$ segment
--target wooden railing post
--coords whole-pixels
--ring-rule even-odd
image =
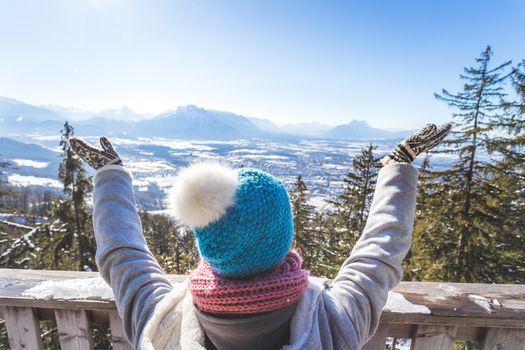
[[[457,331],[457,326],[444,326],[424,325],[420,325],[417,329],[416,334],[412,340],[411,350],[426,350],[430,349],[437,350],[452,350],[453,344]]]
[[[114,311],[109,313],[110,326],[112,342],[112,350],[132,350],[132,347],[127,340],[124,333],[123,325],[122,320],[116,311]]]
[[[32,349],[39,350],[43,349],[39,322],[35,314],[35,310],[27,307],[13,307],[7,306],[2,308],[2,313],[5,320],[9,344],[11,350],[25,350]]]
[[[55,314],[61,348],[63,350],[89,350],[93,349],[93,344],[90,324],[86,310],[55,310]]]
[[[508,350],[525,349],[525,329],[510,329],[492,328],[488,329],[483,341],[481,349],[484,350]]]
[[[388,324],[380,324],[376,332],[371,339],[367,342],[363,348],[363,350],[384,350],[385,348],[386,340],[388,333],[388,328],[389,330]]]

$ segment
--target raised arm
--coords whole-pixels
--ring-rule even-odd
[[[82,159],[97,170],[94,181],[93,204],[93,217],[94,229],[97,246],[96,259],[102,276],[108,284],[112,287],[119,315],[123,318],[125,334],[134,344],[138,344],[141,331],[152,313],[155,306],[172,287],[166,278],[165,274],[149,250],[143,236],[141,224],[137,211],[133,192],[131,175],[122,165],[122,161],[107,139],[101,138],[102,151],[90,146],[80,139],[75,138],[70,140],[71,147]]]
[[[388,296],[388,292],[398,284],[402,277],[402,261],[410,248],[416,201],[416,189],[418,173],[410,164],[420,152],[430,149],[439,143],[450,130],[450,124],[440,126],[428,125],[413,136],[402,141],[391,154],[383,159],[384,167],[380,170],[368,219],[362,235],[353,249],[349,258],[344,262],[330,288],[330,293],[352,321],[361,345],[365,343],[374,333],[378,325],[380,316]]]

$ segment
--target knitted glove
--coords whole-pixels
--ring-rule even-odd
[[[109,140],[105,137],[100,137],[100,144],[102,149],[95,148],[80,138],[73,137],[69,139],[69,143],[73,151],[84,161],[96,170],[104,166],[109,164],[122,165],[122,161],[118,154],[114,149]]]
[[[444,139],[451,129],[451,123],[447,123],[439,126],[432,124],[428,124],[413,135],[403,140],[393,151],[393,152],[386,156],[380,161],[384,166],[393,162],[400,163],[411,163],[421,153],[432,149]]]

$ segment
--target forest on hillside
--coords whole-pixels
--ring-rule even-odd
[[[487,47],[471,67],[465,68],[460,77],[464,88],[460,91],[441,90],[434,96],[450,107],[454,130],[441,147],[425,156],[420,169],[416,215],[412,247],[404,263],[404,281],[439,281],[477,283],[525,283],[525,108],[525,61],[514,63],[510,61],[493,63],[491,47]],[[0,268],[96,271],[95,254],[96,250],[90,204],[92,181],[80,159],[74,155],[66,140],[74,134],[74,127],[66,122],[61,133],[62,160],[57,173],[64,190],[59,194],[10,186],[0,174],[0,212],[25,215],[27,222],[23,225],[0,221]],[[334,277],[341,263],[347,258],[365,226],[380,166],[374,145],[370,144],[352,161],[352,165],[344,179],[344,192],[331,200],[330,210],[319,211],[309,204],[309,191],[299,173],[290,196],[293,208],[295,231],[295,247],[304,258],[304,265],[312,275]],[[197,265],[198,256],[193,236],[188,228],[179,225],[168,216],[140,211],[144,234],[149,246],[161,265],[168,273],[185,274]],[[432,167],[432,156],[436,153],[452,155],[449,168],[436,170]],[[56,329],[49,325],[45,344],[51,348],[56,345]],[[100,345],[107,341],[104,327],[95,327],[96,341]],[[0,162],[0,171],[13,165]]]

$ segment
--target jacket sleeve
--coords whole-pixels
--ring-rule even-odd
[[[380,170],[373,200],[366,225],[362,235],[353,249],[350,256],[342,265],[330,288],[330,293],[351,320],[355,328],[356,334],[362,346],[373,335],[378,325],[381,313],[388,296],[388,291],[395,287],[401,279],[403,273],[401,263],[410,247],[415,210],[417,181],[418,173],[410,164],[390,164]]]
[[[95,176],[93,196],[93,222],[97,246],[96,259],[102,276],[112,288],[119,314],[123,319],[125,333],[130,342],[137,344],[146,323],[150,317],[156,305],[172,288],[163,271],[149,250],[142,233],[142,227],[137,211],[133,192],[131,175],[120,165],[109,165],[100,169]]]

